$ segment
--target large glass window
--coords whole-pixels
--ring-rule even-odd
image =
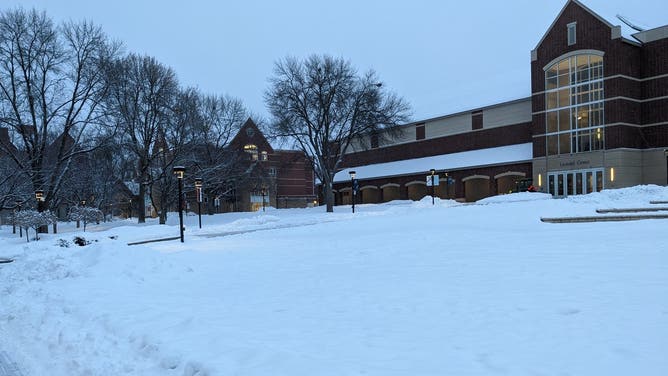
[[[604,112],[603,61],[602,56],[587,54],[582,54],[563,59],[548,67],[545,74],[546,84],[546,121],[547,155],[576,153],[604,149]]]

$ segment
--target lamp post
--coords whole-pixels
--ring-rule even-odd
[[[264,213],[265,211],[265,197],[267,193],[267,191],[266,187],[262,187],[261,193],[262,195],[262,209]]]
[[[355,205],[356,191],[355,187],[356,183],[356,172],[354,171],[350,171],[349,174],[350,174],[351,182],[351,193],[352,209],[352,213],[355,213]]]
[[[446,199],[449,199],[449,188],[450,182],[448,173],[446,171],[445,175],[446,193]]]
[[[21,211],[22,206],[22,202],[18,200],[14,203],[16,203],[17,211],[17,213]],[[22,238],[22,228],[19,224],[19,228],[20,238]]]
[[[176,177],[178,181],[179,209],[179,216],[180,236],[180,240],[183,244],[184,240],[184,236],[183,213],[183,193],[182,195],[183,187],[183,180],[185,172],[185,167],[181,166],[173,166],[173,172]]]
[[[202,226],[201,210],[202,192],[202,188],[203,182],[202,178],[196,178],[195,181],[196,193],[197,197],[198,209],[198,213],[199,227],[201,230]]]
[[[434,198],[435,194],[434,177],[435,173],[435,169],[431,169],[430,171],[431,175],[431,189],[432,205],[435,205],[435,200]]]

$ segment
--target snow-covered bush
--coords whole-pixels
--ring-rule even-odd
[[[85,231],[87,223],[93,221],[97,222],[103,219],[103,215],[102,211],[96,208],[88,207],[83,207],[77,206],[70,209],[69,218],[72,221],[82,221],[84,225],[83,231]]]
[[[39,212],[35,210],[23,210],[19,212],[15,215],[17,225],[26,229],[26,237],[28,237],[27,233],[29,228],[33,228],[36,233],[35,239],[39,240],[37,233],[39,228],[43,226],[47,226],[52,224],[56,222],[58,217],[50,211]]]

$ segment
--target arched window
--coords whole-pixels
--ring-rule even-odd
[[[576,153],[604,149],[604,110],[603,57],[595,54],[579,54],[556,61],[545,69],[545,82],[547,151],[548,155]]]

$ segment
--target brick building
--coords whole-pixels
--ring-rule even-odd
[[[252,120],[248,119],[241,128],[228,147],[238,155],[236,169],[240,178],[230,188],[227,195],[217,198],[220,211],[253,211],[262,210],[263,205],[281,208],[294,208],[312,206],[316,199],[314,183],[314,174],[309,162],[303,152],[291,150],[277,150],[272,147],[258,127]]]
[[[371,203],[402,199],[419,199],[431,192],[426,176],[432,168],[440,178],[433,192],[438,196],[470,201],[514,190],[518,180],[531,181],[538,190],[564,196],[643,184],[667,184],[668,112],[668,25],[648,30],[634,30],[619,20],[605,19],[576,0],[569,0],[531,54],[531,97],[402,125],[403,135],[387,144],[372,143],[372,149],[366,150],[353,146],[347,151],[343,170],[336,174],[334,187],[337,204],[350,203],[351,193],[350,171],[355,171],[359,184],[356,202]]]

